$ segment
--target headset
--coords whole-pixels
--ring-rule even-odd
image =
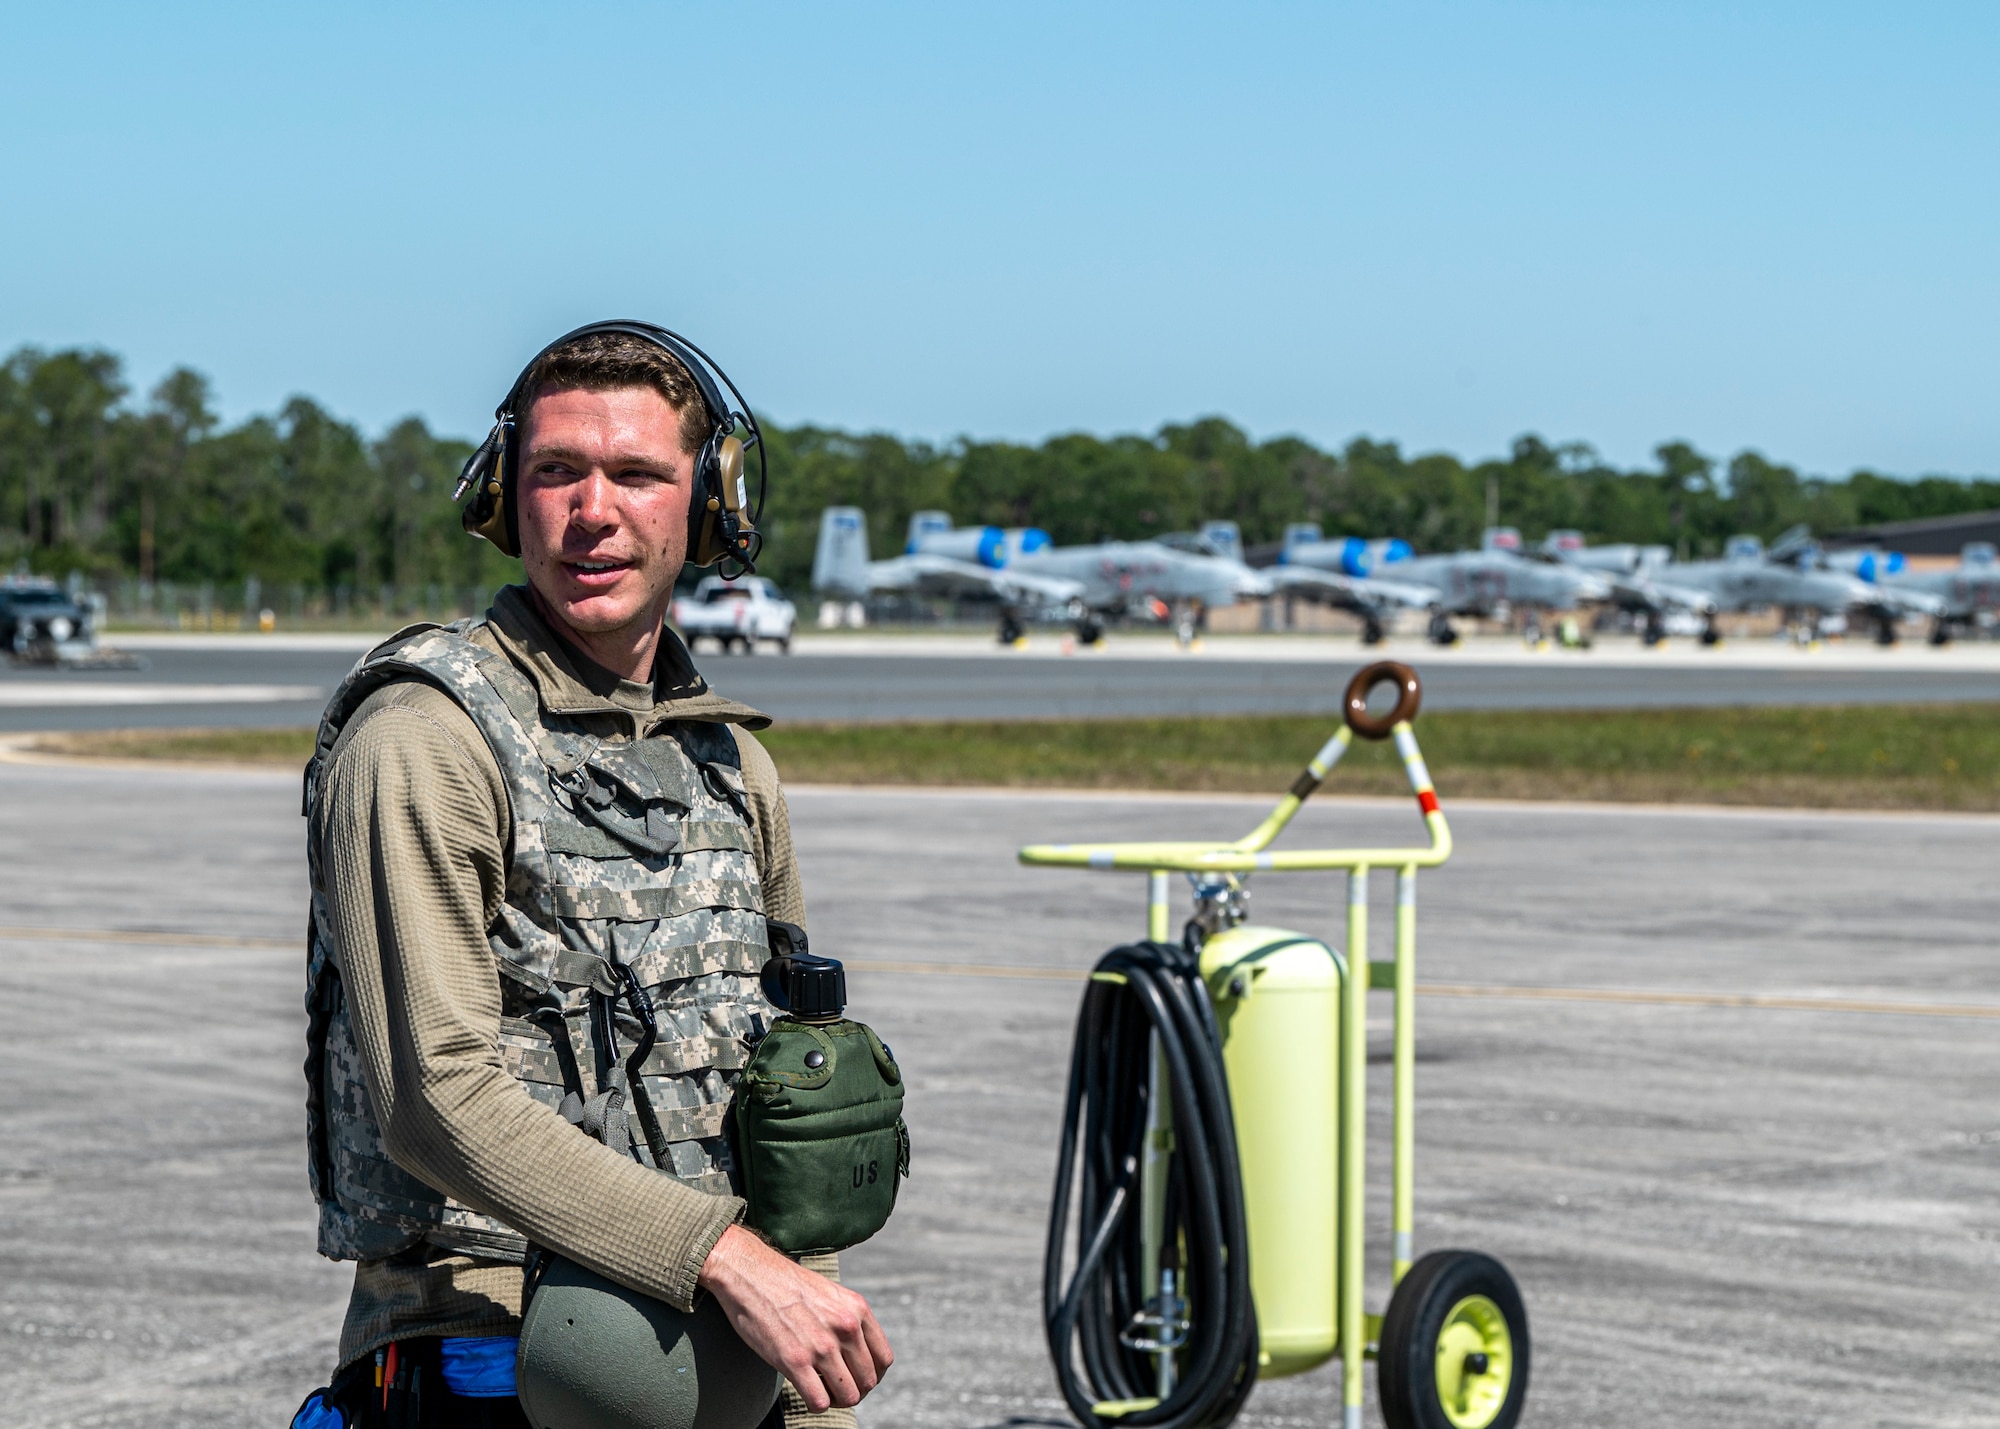
[[[514,496],[519,464],[519,414],[527,394],[521,389],[539,362],[558,347],[580,337],[605,333],[626,335],[650,343],[676,359],[693,378],[711,422],[712,432],[695,458],[690,508],[686,564],[702,568],[722,562],[725,579],[752,572],[763,541],[756,528],[763,507],[768,470],[761,430],[739,390],[719,366],[691,341],[661,326],[634,320],[613,320],[586,324],[548,344],[523,370],[496,411],[494,427],[462,468],[452,500],[473,494],[460,513],[464,530],[487,539],[509,556],[520,556],[518,511]],[[746,457],[754,451],[757,465],[756,500],[750,502],[745,472]],[[724,386],[735,400],[734,408],[723,396]]]

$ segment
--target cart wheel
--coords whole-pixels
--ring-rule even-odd
[[[1445,1250],[1424,1255],[1407,1273],[1394,1293],[1381,1331],[1377,1386],[1389,1429],[1512,1429],[1519,1419],[1528,1383],[1531,1342],[1525,1310],[1514,1279],[1496,1259],[1473,1251]]]

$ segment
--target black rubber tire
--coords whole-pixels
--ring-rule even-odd
[[[1447,1314],[1468,1296],[1482,1295],[1491,1300],[1505,1318],[1512,1341],[1513,1367],[1506,1400],[1484,1429],[1513,1429],[1520,1417],[1529,1382],[1530,1338],[1525,1308],[1513,1278],[1500,1262],[1480,1252],[1442,1249],[1428,1254],[1415,1263],[1396,1288],[1383,1323],[1379,1345],[1378,1389],[1386,1424],[1392,1429],[1454,1429],[1438,1398],[1436,1371],[1437,1340]]]
[[[1022,638],[1025,632],[1019,621],[1011,615],[1004,615],[1001,620],[998,632],[999,644],[1011,645]]]
[[[1096,645],[1103,637],[1103,626],[1094,620],[1086,620],[1079,623],[1076,628],[1076,637],[1079,643],[1086,646]]]

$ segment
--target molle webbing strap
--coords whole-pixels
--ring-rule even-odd
[[[735,939],[713,939],[702,943],[644,950],[627,961],[645,984],[654,985],[722,972],[733,972],[748,975],[756,975],[770,956],[769,943],[757,944]]]
[[[707,1139],[723,1135],[726,1129],[731,1108],[728,1103],[709,1103],[696,1107],[652,1108],[658,1117],[663,1136],[668,1142]]]
[[[744,823],[716,820],[691,818],[683,823],[682,846],[688,852],[721,851],[755,853],[755,846]]]
[[[654,922],[710,908],[756,909],[760,904],[758,889],[746,882],[727,879],[706,879],[653,887],[625,889],[555,885],[543,890],[549,911],[556,917],[619,922]]]
[[[698,1036],[657,1043],[639,1069],[640,1075],[657,1077],[710,1069],[726,1071],[738,1070],[748,1063],[749,1051],[739,1039]],[[503,1048],[503,1064],[516,1077],[552,1086],[561,1085],[588,1098],[580,1079],[572,1082],[556,1048],[509,1046]],[[537,1024],[536,1032],[546,1037],[546,1031]]]
[[[547,852],[601,859],[628,858],[634,856],[631,844],[598,827],[560,822],[549,822],[543,826],[543,846]]]
[[[559,1007],[539,1008],[527,1019],[502,1018],[502,1030],[523,1037],[533,1037],[537,1032],[548,1039],[551,1048],[545,1060],[553,1062],[557,1080],[567,1094],[576,1097],[580,1103],[587,1094],[563,1012]],[[511,1047],[509,1060],[523,1067],[544,1061],[543,1054]],[[543,1073],[537,1080],[549,1081],[546,1064],[534,1068]]]
[[[618,973],[605,958],[577,949],[565,947],[554,954],[550,980],[553,985],[589,989],[603,996],[616,996],[622,986]]]

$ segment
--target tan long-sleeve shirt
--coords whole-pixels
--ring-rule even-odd
[[[742,1213],[740,1200],[697,1193],[581,1135],[505,1073],[498,1053],[501,990],[487,936],[504,894],[510,811],[499,767],[469,716],[447,695],[424,683],[404,680],[377,691],[352,716],[329,760],[315,828],[339,964],[369,1087],[391,1156],[420,1179],[619,1282],[685,1309],[697,1294],[696,1276],[715,1241]],[[708,692],[679,641],[667,633],[652,686],[617,679],[550,633],[519,587],[507,589],[476,638],[520,664],[549,707],[622,710],[640,733],[676,719],[719,718],[736,726],[766,907],[772,917],[805,923],[784,798],[771,759],[745,727],[765,720]],[[359,1265],[339,1353],[343,1365],[397,1337],[519,1333],[520,1267],[421,1247],[404,1255]]]

